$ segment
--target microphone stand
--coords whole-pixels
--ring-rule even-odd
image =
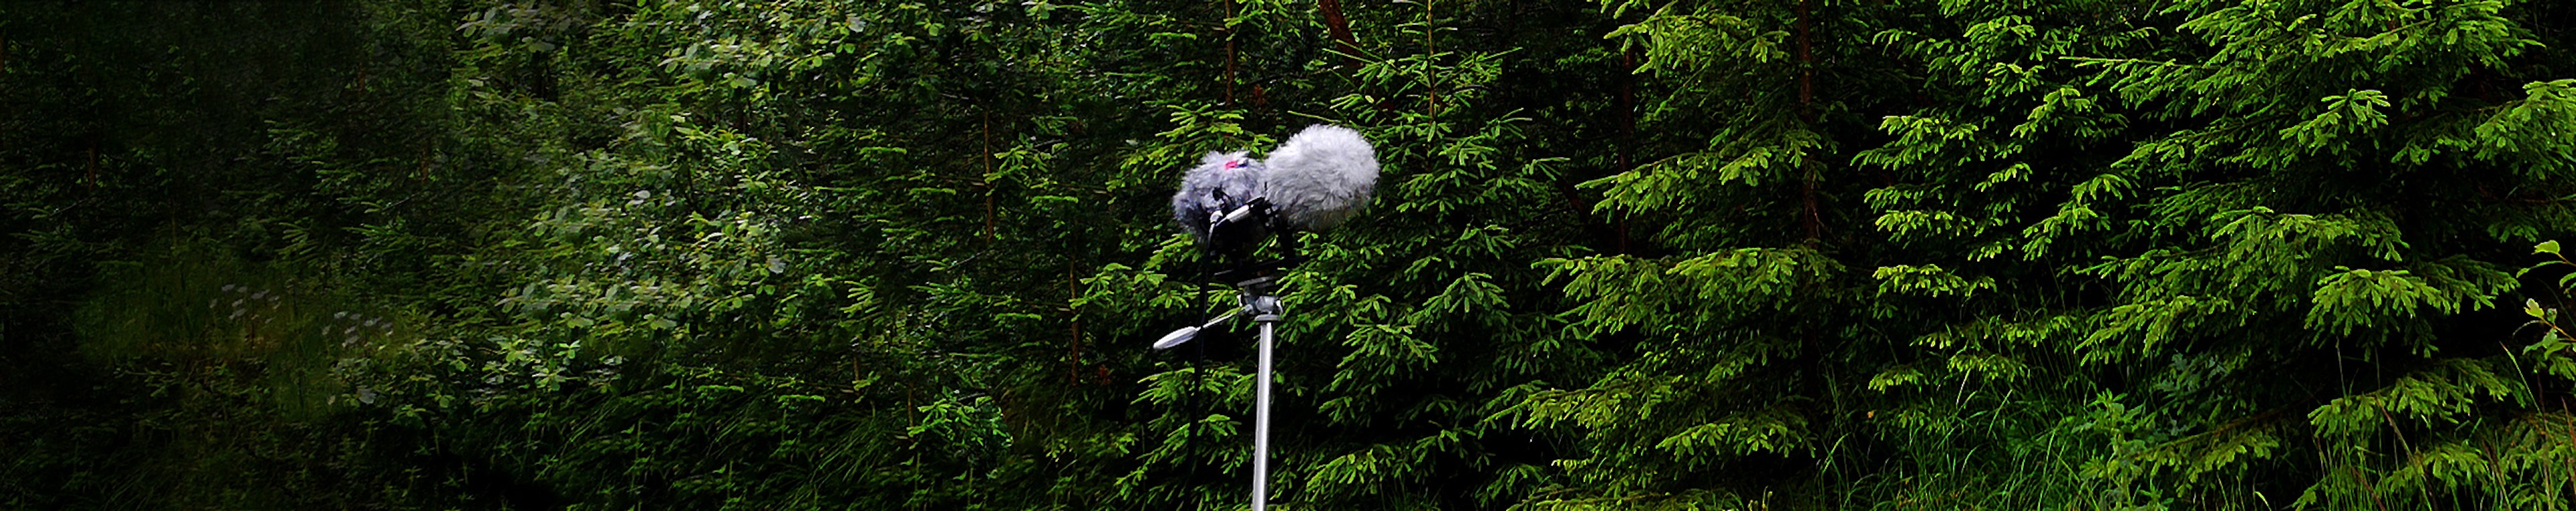
[[[1219,281],[1235,278],[1244,278],[1233,285],[1239,292],[1237,310],[1213,318],[1201,326],[1185,327],[1165,336],[1154,344],[1155,350],[1167,349],[1192,340],[1200,330],[1210,328],[1240,315],[1249,315],[1258,326],[1256,388],[1256,402],[1252,470],[1252,511],[1266,511],[1268,474],[1268,443],[1270,419],[1272,374],[1274,365],[1273,350],[1276,340],[1275,328],[1284,318],[1284,304],[1277,295],[1279,274],[1288,267],[1302,261],[1302,256],[1263,262],[1215,273]]]
[[[1284,316],[1276,280],[1287,268],[1303,261],[1295,232],[1311,229],[1328,229],[1365,207],[1380,172],[1373,147],[1355,130],[1317,124],[1293,136],[1261,161],[1248,160],[1240,152],[1219,162],[1217,152],[1183,176],[1181,192],[1173,195],[1174,217],[1209,253],[1240,266],[1213,274],[1214,282],[1234,282],[1239,294],[1240,308],[1201,325],[1181,328],[1153,343],[1157,351],[1187,342],[1199,332],[1239,315],[1250,315],[1259,326],[1251,511],[1267,511],[1268,444],[1275,331]],[[1275,233],[1287,258],[1264,261],[1252,257]],[[1274,204],[1266,193],[1280,191],[1282,202]]]
[[[1192,340],[1198,332],[1241,315],[1250,315],[1258,327],[1256,390],[1251,511],[1266,511],[1268,474],[1268,445],[1275,332],[1277,324],[1283,320],[1284,307],[1277,294],[1280,276],[1289,268],[1304,261],[1293,232],[1276,233],[1288,257],[1274,260],[1257,260],[1252,257],[1253,248],[1272,235],[1259,227],[1269,223],[1271,206],[1267,199],[1256,197],[1234,210],[1211,215],[1207,225],[1210,235],[1250,236],[1249,245],[1236,245],[1239,249],[1219,251],[1240,264],[1230,269],[1214,272],[1210,280],[1217,282],[1231,282],[1238,291],[1239,307],[1200,326],[1185,327],[1168,334],[1152,345],[1155,350],[1167,349]]]

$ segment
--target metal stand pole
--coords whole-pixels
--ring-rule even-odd
[[[1252,511],[1264,511],[1266,507],[1267,459],[1267,439],[1269,434],[1271,394],[1272,352],[1275,325],[1282,319],[1276,314],[1260,314],[1254,318],[1259,324],[1259,361],[1256,387],[1257,403],[1255,428],[1252,493]]]
[[[1258,361],[1256,388],[1256,408],[1251,511],[1265,511],[1267,495],[1267,441],[1269,434],[1271,400],[1270,393],[1273,363],[1272,353],[1275,340],[1275,327],[1281,320],[1281,307],[1276,297],[1264,295],[1249,299],[1246,307],[1255,313],[1253,319],[1259,324]]]

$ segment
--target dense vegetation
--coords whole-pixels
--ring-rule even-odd
[[[1371,215],[1303,243],[1316,256],[1288,279],[1273,489],[1282,509],[2576,509],[2576,321],[2562,317],[2575,282],[2558,247],[2576,221],[2576,4],[2521,0],[1602,0],[1190,0],[632,1],[365,0],[184,2],[43,0],[0,5],[0,508],[19,509],[1239,509],[1245,502],[1251,377],[1240,335],[1160,354],[1144,345],[1233,302],[1166,216],[1173,181],[1204,151],[1263,147],[1312,122],[1356,126],[1377,142],[1387,172]]]

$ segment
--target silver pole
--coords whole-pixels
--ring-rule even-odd
[[[1257,401],[1252,490],[1252,511],[1265,511],[1266,506],[1267,458],[1267,442],[1270,420],[1270,393],[1272,366],[1272,348],[1274,341],[1274,327],[1282,318],[1276,313],[1266,313],[1255,316],[1255,321],[1259,323],[1259,361],[1256,387]]]

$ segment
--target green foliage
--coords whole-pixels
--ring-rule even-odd
[[[0,6],[0,378],[0,508],[766,509],[1233,509],[1246,499],[1252,371],[1243,322],[1169,353],[1143,346],[1235,303],[1201,277],[1214,264],[1166,221],[1171,182],[1204,152],[1258,148],[1313,122],[1360,128],[1385,164],[1372,212],[1340,230],[1296,239],[1311,259],[1285,277],[1271,488],[1282,509],[2161,508],[2575,508],[2576,341],[2563,314],[2576,271],[2557,244],[2576,230],[2576,97],[2569,6],[2529,1],[1378,1],[1195,0],[639,1],[334,0],[322,2],[66,2]]]

